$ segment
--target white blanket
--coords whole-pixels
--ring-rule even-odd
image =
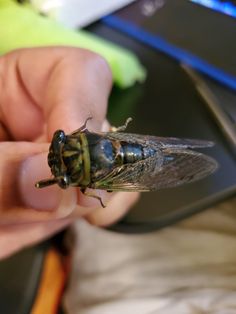
[[[214,208],[209,209],[178,224],[149,234],[133,235],[120,234],[93,227],[82,221],[77,222],[75,228],[78,237],[73,259],[73,268],[70,282],[64,302],[68,314],[154,314],[158,313],[165,314],[236,314],[236,199],[232,199]]]

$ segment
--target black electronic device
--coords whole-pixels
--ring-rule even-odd
[[[115,13],[104,18],[103,23],[122,32],[140,42],[158,51],[166,54],[178,61],[184,63],[205,74],[236,91],[236,10],[235,2],[211,0],[139,0]]]
[[[151,231],[175,223],[181,219],[188,217],[236,193],[236,159],[225,137],[212,114],[207,107],[204,100],[199,93],[195,85],[180,65],[178,61],[138,41],[124,33],[113,29],[101,23],[92,25],[88,29],[100,36],[133,50],[140,58],[147,70],[148,75],[145,83],[136,85],[127,90],[114,89],[110,98],[109,113],[109,119],[113,125],[121,125],[129,115],[134,119],[126,131],[161,136],[169,136],[206,139],[213,140],[216,145],[212,148],[204,151],[216,159],[220,166],[216,173],[198,182],[180,187],[162,190],[156,192],[142,193],[141,199],[125,217],[111,228],[115,231],[133,233]],[[230,103],[226,106],[232,109],[236,96],[234,91],[206,78],[206,82],[214,91],[221,104],[224,104],[224,93]]]

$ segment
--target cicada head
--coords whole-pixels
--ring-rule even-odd
[[[42,188],[53,184],[58,184],[62,189],[66,189],[70,184],[70,178],[69,176],[67,167],[64,161],[63,156],[64,147],[66,143],[67,137],[64,132],[65,131],[59,130],[58,130],[54,133],[53,138],[49,149],[48,160],[48,164],[54,177],[49,179],[43,180],[36,183],[36,187],[38,188]]]
[[[54,177],[56,182],[60,187],[64,189],[68,187],[70,183],[69,177],[67,173],[67,168],[63,160],[63,149],[66,142],[66,136],[63,130],[58,130],[54,133],[53,138],[49,149],[48,160],[48,164]]]
[[[85,148],[81,150],[81,138],[86,136],[79,133],[76,135],[72,134],[66,136],[63,130],[57,130],[54,134],[49,150],[48,159],[48,164],[52,172],[53,178],[45,180],[39,181],[36,185],[37,188],[42,188],[54,184],[58,184],[63,190],[70,186],[78,186],[83,185],[88,182],[85,179],[89,164],[88,157],[85,152],[87,151],[87,144]]]

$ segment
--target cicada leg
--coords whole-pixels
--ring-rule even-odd
[[[125,131],[125,130],[130,122],[132,121],[132,118],[130,117],[128,118],[127,119],[124,125],[117,127],[112,126],[111,128],[111,132],[120,132]]]
[[[100,201],[101,206],[104,208],[106,207],[102,200],[102,198],[94,193],[86,192],[86,188],[82,188],[81,191],[85,196],[91,197],[95,198]]]
[[[51,178],[53,179],[48,179],[42,180],[38,182],[35,183],[35,187],[38,188],[43,188],[57,183],[59,181],[55,178]]]
[[[86,125],[87,127],[87,122],[93,118],[90,116],[85,120],[84,124],[80,127],[80,128],[76,130],[72,133],[71,134],[72,136],[76,136],[80,133],[86,130],[87,130],[87,129]]]

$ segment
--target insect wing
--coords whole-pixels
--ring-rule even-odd
[[[189,150],[173,150],[169,151],[167,149],[164,153],[165,155],[164,159],[165,161],[163,165],[161,170],[153,175],[155,183],[151,186],[155,189],[159,189],[178,186],[181,185],[199,180],[213,173],[217,169],[218,165],[216,161],[212,158],[206,155],[196,152]]]
[[[138,191],[148,191],[177,186],[187,183],[193,182],[206,176],[214,172],[217,167],[216,161],[210,157],[200,153],[188,150],[166,149],[163,152],[164,161],[162,166],[158,166],[157,157],[153,156],[141,161],[139,161],[131,165],[127,164],[115,169],[107,176],[99,182],[96,183],[96,188],[109,190]]]
[[[192,148],[202,148],[211,147],[215,144],[213,142],[204,140],[186,139],[177,138],[171,137],[162,137],[143,135],[130,133],[118,132],[109,132],[105,133],[100,133],[100,135],[104,136],[112,140],[124,141],[130,143],[137,143],[142,145],[146,147],[161,148],[179,148],[183,149]]]

